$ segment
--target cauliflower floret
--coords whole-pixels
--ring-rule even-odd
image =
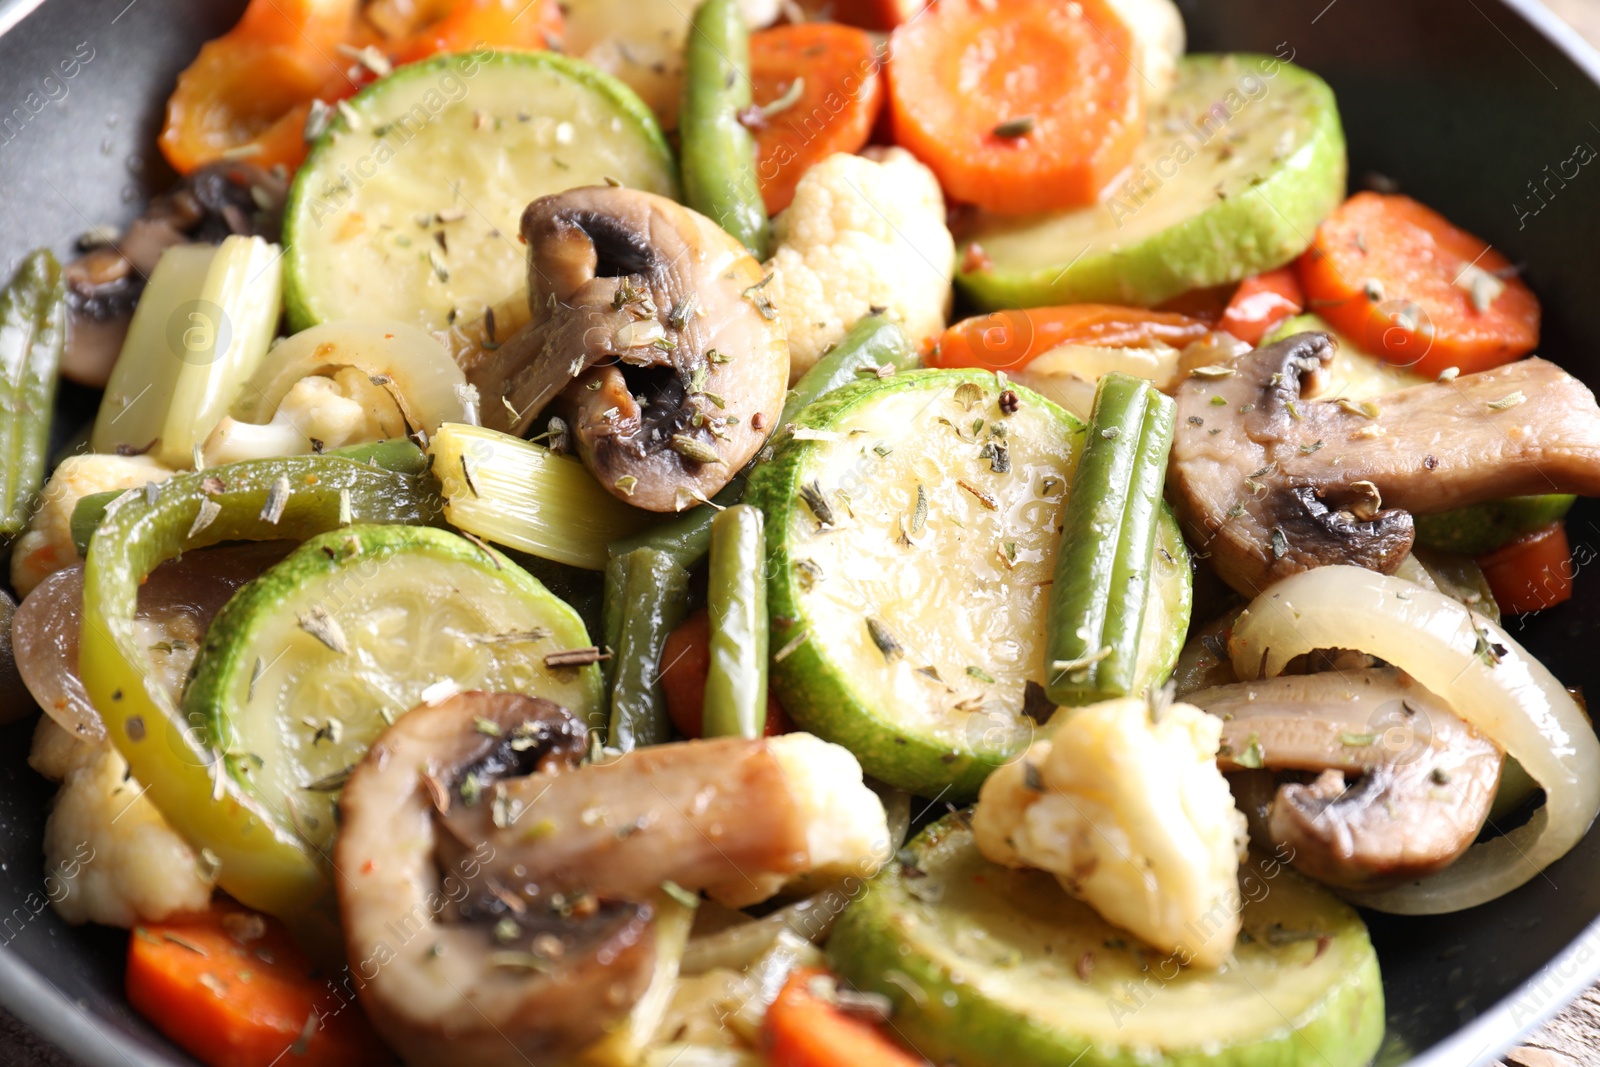
[[[1143,699],[1121,699],[1060,713],[1050,738],[1035,742],[1023,758],[999,769],[983,785],[973,822],[976,843],[989,860],[1012,867],[1033,867],[1053,873],[1067,891],[1095,908],[1103,917],[1189,965],[1216,967],[1230,955],[1240,927],[1237,869],[1246,838],[1245,817],[1235,808],[1227,782],[1215,766],[1222,722],[1191,705],[1173,704],[1155,717]]]
[[[891,854],[886,814],[880,798],[864,784],[862,768],[849,750],[801,731],[767,738],[766,745],[781,767],[790,793],[806,827],[808,858],[805,870],[797,875],[756,875],[728,885],[708,888],[708,896],[729,907],[744,907],[778,894],[795,895],[810,893],[850,876],[864,880],[877,872]]]
[[[299,455],[348,445],[405,436],[406,424],[395,401],[382,386],[375,385],[367,375],[354,367],[344,367],[331,377],[310,374],[296,382],[284,396],[270,422],[261,426],[224,417],[202,447],[206,464],[217,465],[244,460]]]
[[[170,478],[174,472],[149,456],[124,456],[108,454],[83,454],[69,457],[58,466],[41,494],[37,512],[13,549],[11,564],[11,582],[20,596],[24,596],[53,572],[77,564],[80,560],[71,535],[71,516],[81,497],[112,490],[135,488]]]
[[[1111,5],[1132,33],[1138,48],[1137,67],[1142,75],[1146,91],[1146,103],[1152,105],[1165,99],[1177,79],[1177,61],[1183,56],[1186,46],[1186,32],[1181,13],[1173,0],[1111,0]]]
[[[62,773],[63,782],[44,830],[47,893],[59,915],[69,923],[93,922],[127,928],[139,921],[158,921],[178,913],[205,909],[210,899],[215,877],[188,843],[172,830],[136,781],[128,776],[128,765],[108,742],[87,742],[73,738],[47,717],[37,729],[29,763],[43,774]]]
[[[934,174],[904,149],[889,148],[876,159],[842,153],[831,156],[807,171],[799,182],[792,203],[774,221],[775,252],[766,265],[773,277],[765,292],[782,318],[789,337],[792,383],[873,307],[882,307],[902,325],[915,343],[937,335],[944,328],[949,310],[955,253],[953,239],[946,225],[943,196]]]

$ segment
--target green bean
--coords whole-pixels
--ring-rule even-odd
[[[752,104],[752,92],[749,74],[749,35],[737,0],[705,0],[694,15],[687,45],[685,93],[679,121],[682,176],[686,204],[714,220],[749,249],[757,259],[766,259],[771,228],[757,178],[757,152],[754,138],[740,121],[740,114]]]
[[[740,503],[718,514],[712,523],[708,604],[711,627],[708,670],[703,707],[703,736],[761,737],[764,731],[767,704],[768,622],[766,602],[764,516],[758,508]]]
[[[683,617],[687,598],[688,573],[665,552],[643,547],[628,554],[624,566],[625,580],[611,687],[611,711],[607,745],[624,751],[668,741],[670,727],[659,679],[660,658],[666,638]]]
[[[864,371],[893,366],[897,372],[916,368],[919,356],[902,328],[878,314],[863,318],[797,382],[788,395],[774,434],[773,444],[812,402],[840,387],[860,379]],[[701,505],[670,521],[609,545],[613,558],[641,547],[651,547],[667,552],[685,569],[694,567],[709,549],[715,508]],[[711,499],[718,507],[728,507],[741,502],[749,476],[760,461],[758,457]]]
[[[627,608],[627,590],[628,566],[632,556],[630,552],[611,556],[604,573],[604,586],[602,610],[602,625],[604,648],[612,657],[605,662],[604,673],[608,693],[614,680]]]
[[[1061,544],[1057,557],[1047,625],[1046,655],[1047,697],[1059,705],[1081,705],[1135,693],[1141,680],[1136,677],[1140,632],[1149,595],[1158,516],[1176,405],[1143,379],[1116,373],[1102,377],[1069,499]]]
[[[67,310],[64,282],[59,264],[49,250],[41,249],[29,255],[8,287],[0,295],[0,537],[19,534],[28,523],[31,501],[42,485],[60,360],[64,348]]]

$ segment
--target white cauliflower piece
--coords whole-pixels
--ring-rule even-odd
[[[311,374],[297,381],[283,398],[269,423],[260,425],[242,422],[225,416],[203,445],[203,457],[209,466],[240,461],[298,455],[361,443],[405,436],[406,424],[393,398],[356,367],[344,367],[331,377]]]
[[[773,276],[765,292],[779,314],[788,334],[792,383],[873,307],[883,307],[918,344],[943,330],[950,309],[955,247],[948,229],[941,189],[932,172],[903,149],[889,148],[876,159],[841,153],[821,161],[802,176],[791,205],[777,216],[773,223],[774,253],[766,266]]]
[[[1147,105],[1158,103],[1168,95],[1177,78],[1177,61],[1183,56],[1186,45],[1186,32],[1181,13],[1173,0],[1111,0],[1110,5],[1130,30],[1139,49],[1135,65],[1142,75],[1146,90]]]
[[[174,472],[149,456],[124,456],[108,454],[84,454],[68,457],[58,466],[44,489],[31,522],[14,547],[11,562],[11,580],[19,596],[25,596],[50,574],[80,562],[71,534],[71,518],[78,501],[83,497],[112,490],[136,488],[170,478]]]
[[[800,731],[768,738],[765,743],[782,768],[789,791],[806,826],[808,859],[805,870],[796,876],[758,875],[724,886],[709,887],[708,896],[730,907],[744,907],[780,893],[795,895],[809,893],[850,876],[864,880],[878,871],[891,855],[886,813],[881,800],[863,781],[863,772],[854,755],[845,748]]]
[[[973,822],[976,843],[989,860],[1012,867],[1032,867],[1053,873],[1067,892],[1091,905],[1108,921],[1126,929],[1185,964],[1215,968],[1231,954],[1240,926],[1237,873],[1247,828],[1215,763],[1222,722],[1189,704],[1173,704],[1154,719],[1145,700],[1130,698],[1059,712],[1049,739],[1036,741],[1024,757],[997,770],[983,785]]]
[[[177,913],[204,910],[210,900],[215,876],[190,845],[169,826],[136,781],[128,776],[128,765],[108,742],[87,742],[73,738],[47,717],[37,729],[29,763],[43,774],[62,773],[63,783],[45,827],[46,888],[55,909],[68,923],[92,922],[128,928],[140,921],[159,921]]]

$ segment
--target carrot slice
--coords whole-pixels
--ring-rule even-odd
[[[677,729],[687,738],[700,738],[703,732],[702,718],[706,682],[710,664],[710,624],[707,609],[700,609],[689,616],[670,633],[664,643],[658,675],[662,686],[669,716]],[[794,727],[769,689],[764,736],[773,736],[792,731]]]
[[[1000,213],[1036,212],[1089,204],[1129,162],[1143,135],[1143,98],[1138,74],[1129,59],[1137,50],[1130,31],[1104,0],[941,0],[930,11],[898,28],[892,36],[889,72],[890,102],[895,140],[929,164],[950,196]]]
[[[750,63],[753,104],[745,119],[757,143],[759,188],[770,216],[788,207],[801,176],[814,164],[837,152],[854,153],[866,144],[878,116],[884,96],[876,43],[866,31],[826,22],[786,25],[750,35]]]
[[[1035,357],[1061,345],[1070,343],[1106,347],[1148,347],[1159,344],[1180,348],[1204,337],[1211,328],[1203,321],[1176,313],[1100,304],[1085,304],[1043,308],[1004,310],[970,318],[949,327],[923,362],[932,367],[969,367],[996,370],[1021,371]]]
[[[316,976],[314,968],[277,921],[228,903],[199,915],[136,927],[130,940],[126,974],[127,995],[131,1005],[173,1041],[210,1067],[262,1067],[291,1063],[299,1067],[362,1067],[392,1062],[394,1056],[365,1020],[350,988]]]
[[[1540,304],[1530,289],[1511,274],[1509,261],[1481,239],[1459,229],[1431,209],[1405,196],[1362,192],[1349,199],[1319,229],[1312,246],[1296,265],[1310,307],[1371,353],[1430,377],[1452,366],[1467,374],[1501,365],[1528,355],[1539,343]]]
[[[1283,321],[1301,313],[1305,300],[1298,278],[1292,268],[1284,267],[1249,278],[1240,284],[1218,324],[1218,328],[1252,345],[1259,345],[1264,337]]]
[[[1564,522],[1558,522],[1523,536],[1479,558],[1478,562],[1502,611],[1508,614],[1522,614],[1555,606],[1571,598],[1575,573]]]
[[[813,968],[799,968],[791,974],[765,1016],[763,1032],[768,1067],[923,1067],[925,1061],[900,1048],[868,1022],[846,1014],[813,991],[813,982],[827,983],[827,972]]]

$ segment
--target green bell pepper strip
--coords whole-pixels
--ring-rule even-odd
[[[819,398],[878,369],[892,367],[896,372],[915,369],[920,361],[917,352],[901,327],[878,314],[864,317],[794,385],[787,397],[774,434],[763,455],[780,442],[804,409]],[[701,505],[670,521],[609,545],[613,559],[646,546],[667,552],[685,569],[693,568],[710,548],[712,523],[718,508]],[[758,457],[711,499],[719,507],[730,507],[742,500],[750,474],[762,460]],[[608,604],[612,587],[608,580]]]
[[[65,287],[59,263],[48,250],[40,249],[27,257],[10,285],[0,295],[0,536],[10,537],[22,532],[30,517],[30,504],[43,482],[59,367],[64,348],[67,312]]]
[[[714,220],[759,259],[766,259],[771,227],[758,183],[756,142],[738,117],[752,102],[748,32],[737,0],[705,0],[693,16],[686,52],[685,94],[679,120],[683,188],[687,205]]]
[[[628,554],[621,572],[625,577],[621,620],[614,655],[611,692],[611,709],[607,745],[623,751],[666,742],[670,737],[670,724],[659,679],[661,654],[667,637],[683,618],[687,602],[688,573],[667,553],[644,547]]]
[[[1045,675],[1047,698],[1059,705],[1078,706],[1136,693],[1139,638],[1149,594],[1162,490],[1175,421],[1175,404],[1142,378],[1113,372],[1101,379],[1067,508],[1061,545],[1057,555],[1047,623]]]
[[[391,439],[379,442],[365,443],[327,452],[325,457],[343,459],[375,466],[398,474],[420,475],[429,469],[430,457],[408,439]],[[71,519],[71,532],[78,554],[85,557],[93,534],[102,522],[112,502],[126,493],[139,491],[123,489],[86,495],[77,501]]]
[[[190,550],[228,540],[304,539],[339,527],[345,499],[351,522],[425,524],[436,520],[441,506],[432,480],[329,455],[243,462],[175,477],[168,482],[121,496],[109,509],[89,546],[85,567],[79,661],[87,694],[104,720],[108,735],[154,803],[175,830],[198,849],[209,849],[219,862],[218,884],[239,901],[304,929],[311,913],[320,911],[329,888],[326,860],[296,834],[287,813],[273,810],[232,780],[201,724],[189,724],[160,685],[133,623],[140,584],[159,564]]]
[[[711,627],[708,670],[703,705],[703,737],[736,736],[759,739],[764,733],[767,706],[769,625],[766,598],[764,515],[759,508],[741,503],[717,515],[712,524],[708,604]]]

